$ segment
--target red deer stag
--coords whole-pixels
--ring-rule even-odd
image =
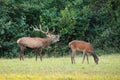
[[[92,55],[96,64],[98,64],[99,59],[95,53],[93,48],[91,44],[87,42],[84,41],[74,40],[70,42],[69,43],[69,47],[70,47],[72,51],[71,56],[71,60],[72,64],[75,63],[75,59],[74,58],[77,50],[78,51],[82,51],[83,53],[83,59],[82,63],[83,63],[86,55],[87,59],[88,64],[89,62],[88,57],[88,53]]]
[[[42,49],[50,45],[51,44],[56,42],[59,41],[59,35],[55,35],[51,33],[49,33],[49,29],[47,27],[47,32],[44,32],[41,27],[42,26],[38,26],[41,28],[33,27],[35,31],[39,31],[43,33],[48,37],[46,38],[32,37],[25,37],[19,38],[17,41],[18,46],[19,44],[20,50],[19,54],[20,60],[24,60],[23,56],[24,54],[25,49],[28,48],[32,49],[35,51],[36,59],[37,62],[37,55],[39,55],[42,62]],[[53,33],[55,30],[54,28]]]

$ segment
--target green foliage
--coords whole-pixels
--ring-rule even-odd
[[[119,0],[105,0],[107,1],[99,0],[66,0],[17,0],[0,0],[0,51],[0,57],[6,57],[10,58],[18,56],[19,47],[16,43],[16,40],[21,37],[27,36],[31,36],[35,37],[36,36],[45,37],[44,35],[38,32],[33,31],[33,30],[32,26],[41,24],[44,30],[46,30],[46,27],[49,27],[51,31],[54,27],[56,29],[55,34],[60,34],[60,41],[57,43],[48,47],[43,51],[49,56],[61,56],[68,55],[69,53],[68,43],[72,40],[78,39],[81,40],[87,41],[92,43],[95,48],[101,49],[105,51],[105,52],[109,52],[112,50],[119,51],[120,47],[120,4],[119,6],[120,2]],[[32,56],[32,53],[28,54]],[[52,53],[54,54],[49,54]]]

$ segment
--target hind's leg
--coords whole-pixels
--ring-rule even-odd
[[[85,54],[85,49],[83,52],[83,58],[82,65],[84,63],[86,52]]]
[[[89,60],[88,55],[86,52],[87,62],[89,65]]]
[[[76,50],[72,49],[71,58],[71,63],[74,64],[75,64],[75,58]]]

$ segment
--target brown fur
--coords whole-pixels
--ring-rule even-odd
[[[74,56],[75,58],[76,51],[80,51],[83,52],[83,59],[82,64],[84,61],[86,55],[87,59],[88,63],[89,63],[88,57],[88,53],[92,55],[96,64],[98,64],[98,60],[99,60],[96,54],[95,53],[93,48],[91,44],[87,42],[78,40],[74,40],[70,42],[69,43],[69,47],[70,47],[72,51],[71,56],[71,60],[72,64],[76,62],[75,61]]]
[[[19,56],[20,54],[20,61],[21,59],[24,60],[23,58],[24,52],[26,48],[30,48],[34,50],[36,55],[36,62],[37,60],[37,55],[40,55],[41,62],[42,60],[42,56],[41,52],[42,54],[42,49],[50,45],[51,44],[56,42],[59,41],[59,35],[47,34],[47,36],[46,34],[47,38],[43,38],[35,37],[36,38],[30,37],[23,37],[18,39],[17,42],[17,43],[20,47],[20,51]]]

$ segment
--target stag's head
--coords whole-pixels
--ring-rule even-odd
[[[37,26],[33,27],[35,31],[39,31],[43,33],[48,37],[46,38],[50,38],[53,44],[54,43],[58,41],[59,41],[60,35],[55,35],[53,34],[55,30],[54,28],[52,32],[49,32],[49,28],[47,26],[47,31],[46,32],[42,30],[41,25],[39,25],[39,29]]]

